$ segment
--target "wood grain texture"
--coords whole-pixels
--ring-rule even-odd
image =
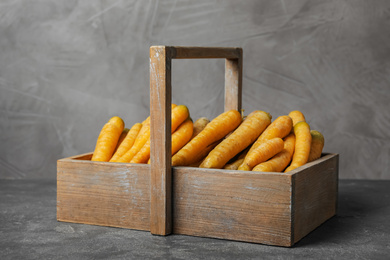
[[[337,201],[338,166],[338,154],[325,154],[322,158],[289,173],[273,173],[234,171],[185,167],[173,167],[173,233],[205,237],[209,237],[243,241],[290,247],[336,213]]]
[[[239,49],[239,57],[236,59],[225,59],[225,104],[224,111],[226,111],[234,109],[241,112],[242,103],[241,105],[242,99],[242,74],[243,64],[242,49]]]
[[[319,159],[298,168],[292,172],[293,176],[293,193],[294,197],[292,206],[293,212],[294,233],[293,242],[296,243],[306,235],[324,222],[336,214],[337,208],[338,186],[338,170],[339,158],[338,154],[326,154]]]
[[[164,46],[150,47],[150,92],[151,144],[151,188],[151,217],[150,230],[152,234],[161,235],[166,235],[171,233],[172,220],[171,217],[172,213],[171,202],[171,186],[172,182],[171,177],[171,63],[172,49]]]
[[[235,240],[275,245],[290,246],[291,242],[291,175],[276,173],[255,173],[249,172],[194,168],[186,167],[173,167],[173,207],[174,211],[173,222],[173,233],[179,234]]]
[[[145,165],[99,162],[92,162],[86,159],[93,155],[91,153],[58,160],[57,165],[57,220],[62,221],[106,226],[119,227],[141,230],[149,230],[150,222],[150,165]]]

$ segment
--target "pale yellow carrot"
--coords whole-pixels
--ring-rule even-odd
[[[240,165],[244,162],[244,158],[239,158],[241,159],[238,159],[231,163],[225,165],[224,168],[224,169],[233,170],[237,170]]]
[[[208,118],[204,117],[200,117],[194,122],[193,127],[193,135],[191,139],[198,135],[206,126],[210,121]]]
[[[322,152],[324,145],[324,137],[321,132],[320,132],[316,130],[311,130],[310,132],[312,137],[312,141],[308,161],[309,162],[313,161],[321,157]]]

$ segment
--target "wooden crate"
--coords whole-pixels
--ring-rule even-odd
[[[336,213],[338,186],[338,154],[323,154],[321,158],[287,173],[250,172],[214,169],[203,169],[191,167],[171,167],[170,105],[171,101],[171,60],[193,58],[225,58],[225,110],[241,109],[242,49],[238,48],[177,47],[159,46],[152,46],[150,50],[151,154],[152,161],[150,165],[140,164],[97,162],[89,161],[93,154],[85,154],[59,160],[57,166],[57,220],[62,221],[127,228],[148,231],[156,235],[180,234],[242,241],[290,247]]]

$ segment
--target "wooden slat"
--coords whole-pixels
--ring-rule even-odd
[[[294,236],[293,241],[295,243],[297,242],[321,224],[336,214],[337,207],[338,185],[338,154],[328,154],[313,162],[309,163],[291,172],[293,175],[293,202],[292,206],[293,210],[293,232]]]
[[[171,50],[171,58],[178,59],[204,59],[217,58],[236,59],[240,58],[240,54],[243,50],[240,48],[216,47],[195,47],[187,46],[189,47],[177,46],[165,46]],[[156,47],[155,45],[150,48]]]
[[[94,162],[83,160],[86,155],[82,155],[74,157],[62,159],[57,162],[57,219],[61,221],[88,224],[127,228],[141,230],[149,230],[150,222],[150,165],[135,165],[116,163]]]
[[[171,233],[171,182],[171,90],[171,49],[163,46],[159,46],[150,48],[150,97],[151,131],[151,212],[151,218],[150,229],[152,234],[161,235],[166,235]]]
[[[242,55],[242,49],[239,50],[240,55],[238,59],[225,59],[225,104],[224,111],[233,110],[241,111],[242,93],[242,68],[243,64]]]
[[[285,246],[291,246],[291,175],[274,173],[258,173],[185,167],[173,167],[173,233],[205,237],[209,237]]]

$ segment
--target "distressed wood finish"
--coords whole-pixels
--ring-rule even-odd
[[[93,153],[57,160],[57,220],[61,221],[88,224],[144,230],[149,230],[150,222],[150,165],[131,165],[119,163],[93,162],[89,161]]]
[[[317,160],[307,164],[291,172],[293,175],[294,200],[292,205],[293,213],[293,220],[294,236],[291,240],[295,243],[328,219],[336,214],[337,208],[338,186],[338,172],[339,156],[336,154],[326,154]]]
[[[196,169],[185,167],[174,167],[174,189],[173,203],[174,207],[173,230],[174,234],[181,234],[205,237],[209,237],[277,245],[289,246],[291,239],[291,175],[276,173],[258,173],[222,170]]]
[[[234,171],[185,167],[173,167],[173,233],[197,236],[218,238],[290,247],[325,221],[336,214],[337,184],[337,173],[338,155],[329,154],[292,173],[271,173]]]
[[[161,235],[166,235],[171,233],[172,220],[171,215],[171,157],[171,48],[167,48],[163,46],[158,46],[150,49],[150,97],[151,131],[151,216],[150,230],[152,234]]]
[[[242,68],[243,62],[242,55],[242,51],[240,48],[239,53],[239,58],[235,59],[225,59],[225,104],[224,111],[233,110],[241,111],[242,103],[241,105],[242,99]]]

